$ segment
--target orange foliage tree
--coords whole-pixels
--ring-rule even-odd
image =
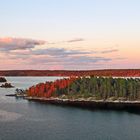
[[[64,91],[62,90],[68,88],[71,83],[77,78],[75,77],[69,77],[71,78],[57,80],[53,82],[40,83],[36,85],[29,88],[28,92],[28,96],[35,97],[44,97],[48,98],[52,96],[57,96],[56,92],[59,90],[60,91]]]

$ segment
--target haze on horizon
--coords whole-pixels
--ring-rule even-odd
[[[90,69],[131,69],[140,68],[140,7],[140,0],[76,0],[23,0],[3,0],[0,5],[1,20],[0,25],[0,70],[23,69],[47,69],[51,70],[56,69],[83,70]]]

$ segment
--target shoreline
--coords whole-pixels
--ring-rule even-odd
[[[77,107],[91,109],[100,109],[117,110],[125,110],[140,111],[140,101],[118,101],[120,100],[113,101],[105,100],[107,101],[101,100],[93,100],[89,101],[91,100],[79,99],[66,99],[54,98],[50,97],[52,98],[47,98],[31,97],[26,97],[24,98],[28,100],[29,101],[33,101],[40,102],[48,104],[61,105]]]
[[[0,70],[0,76],[87,76],[91,75],[96,76],[106,76],[123,77],[140,77],[140,69],[101,69],[97,70]]]

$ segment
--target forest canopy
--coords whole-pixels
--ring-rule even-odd
[[[117,99],[124,100],[140,100],[140,79],[136,78],[137,79],[131,78],[122,78],[102,77],[98,77],[90,76],[88,77],[70,78],[58,80],[54,81],[56,82],[51,82],[41,83],[35,86],[30,87],[28,91],[28,96],[37,97],[45,97],[47,98],[52,97],[56,97],[72,99],[83,98],[91,98],[97,100],[119,100]]]

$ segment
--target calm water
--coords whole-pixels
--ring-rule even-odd
[[[35,102],[29,102],[25,100],[20,99],[16,99],[13,97],[6,97],[5,94],[14,93],[14,89],[0,89],[0,140],[140,140],[140,114],[130,113],[124,111],[120,112],[114,111],[99,111],[101,110],[94,111],[83,109],[78,108],[66,107],[52,105],[48,105]],[[10,82],[18,88],[26,88],[32,85],[37,83],[51,80],[52,81],[58,78],[56,77],[14,77],[6,77]]]

